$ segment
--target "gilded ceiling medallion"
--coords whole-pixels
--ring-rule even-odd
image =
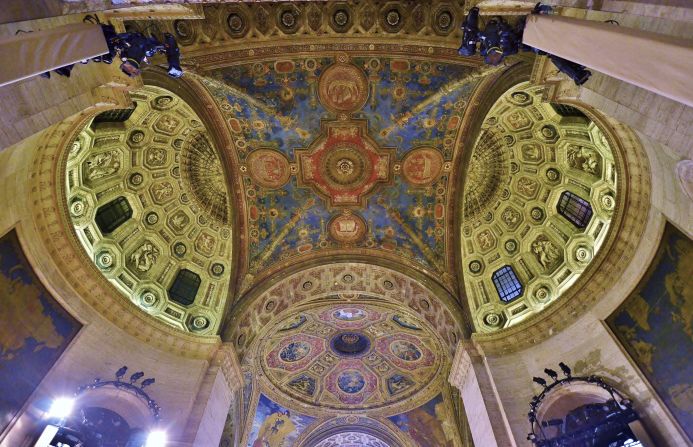
[[[318,90],[319,98],[322,104],[329,110],[335,113],[347,113],[354,112],[362,108],[365,104],[368,98],[368,81],[363,71],[354,65],[350,64],[337,63],[327,68],[321,76],[319,81]]]
[[[329,227],[329,232],[333,239],[344,244],[351,244],[360,241],[364,237],[367,230],[367,226],[363,218],[355,214],[350,213],[346,214],[340,215],[331,220]]]
[[[441,173],[444,161],[442,154],[434,148],[428,147],[416,149],[408,153],[405,158],[402,165],[402,173],[407,182],[415,186],[428,186],[437,180]]]
[[[308,149],[295,151],[299,164],[299,184],[312,187],[318,194],[326,198],[330,207],[349,206],[365,206],[366,196],[372,192],[377,184],[391,182],[391,164],[394,158],[394,150],[380,148],[367,132],[366,122],[360,121],[331,121],[323,124],[323,132]]]
[[[290,169],[288,161],[285,156],[279,152],[269,149],[259,149],[250,153],[246,161],[248,168],[248,172],[253,181],[261,186],[272,189],[280,188],[288,182],[290,175]]]

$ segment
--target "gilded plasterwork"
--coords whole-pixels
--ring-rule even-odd
[[[70,215],[78,238],[98,269],[127,297],[145,311],[180,329],[203,334],[215,333],[220,323],[228,288],[231,247],[231,228],[228,222],[230,209],[221,162],[203,124],[189,106],[172,93],[160,88],[148,86],[131,94],[137,107],[125,122],[95,122],[81,132],[69,149],[66,176],[66,192]],[[117,198],[124,198],[132,210],[132,216],[111,232],[102,231],[95,222],[97,210]],[[200,277],[201,283],[192,304],[186,306],[171,299],[168,291],[180,269],[187,269]]]
[[[295,400],[330,409],[348,411],[376,409],[409,399],[436,386],[441,368],[445,366],[444,354],[436,336],[430,330],[427,324],[408,313],[379,305],[362,302],[368,297],[357,297],[355,301],[296,309],[276,324],[275,329],[263,335],[257,358],[261,361],[263,371],[274,387]]]
[[[511,326],[536,313],[555,300],[576,281],[595,255],[606,237],[616,201],[617,183],[613,154],[602,131],[586,117],[573,109],[555,107],[541,101],[542,88],[523,83],[510,90],[499,99],[487,116],[472,154],[464,194],[464,214],[461,232],[465,282],[476,329],[481,332],[488,332]],[[559,198],[566,190],[590,202],[593,213],[585,228],[579,228],[558,212]],[[511,265],[523,288],[522,294],[508,303],[502,302],[492,280],[493,273],[505,265]]]

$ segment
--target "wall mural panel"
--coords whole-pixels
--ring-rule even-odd
[[[213,70],[203,81],[218,103],[231,130],[244,181],[248,223],[249,264],[245,287],[249,287],[253,277],[303,255],[317,255],[331,249],[371,249],[436,273],[445,280],[447,269],[446,250],[449,244],[446,223],[450,171],[455,154],[455,143],[469,98],[480,78],[466,79],[473,69],[463,64],[383,57],[349,57],[344,54],[259,61]]]
[[[393,422],[399,429],[408,434],[416,446],[421,447],[428,447],[432,446],[441,447],[457,447],[459,444],[459,438],[455,426],[450,422],[455,420],[449,412],[442,395],[438,395],[427,403],[419,407],[402,414],[389,417],[389,420]]]
[[[316,420],[315,418],[292,412],[286,408],[274,402],[264,395],[260,394],[250,434],[248,438],[247,447],[286,447],[293,446],[294,442],[301,433]]]
[[[693,268],[693,241],[668,223],[654,262],[636,290],[608,320],[610,326],[668,408],[684,429],[689,439],[693,439],[693,365],[690,361],[693,357]]]
[[[10,423],[80,329],[82,325],[70,315],[49,293],[41,283],[25,256],[18,239],[16,231],[12,231],[0,239],[0,322],[0,388],[2,392],[0,396],[0,433]]]

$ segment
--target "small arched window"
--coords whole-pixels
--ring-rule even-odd
[[[588,201],[573,193],[568,191],[566,191],[561,194],[557,208],[558,212],[578,228],[585,228],[588,224],[593,214],[592,207]]]
[[[522,295],[523,291],[522,285],[514,271],[510,265],[506,265],[495,271],[492,276],[492,280],[495,286],[501,300],[507,303]]]
[[[193,304],[201,283],[201,279],[199,275],[187,269],[181,269],[176,276],[168,292],[170,298],[177,303],[186,306]]]
[[[95,217],[95,221],[101,233],[105,235],[111,233],[132,217],[133,212],[126,198],[121,196],[113,200],[98,208]]]

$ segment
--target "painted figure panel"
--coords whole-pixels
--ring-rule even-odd
[[[634,293],[625,302],[608,320],[609,324],[668,408],[686,432],[689,438],[693,438],[693,333],[693,241],[669,224],[665,232],[656,259]]]
[[[442,396],[443,395],[439,395],[424,405],[413,410],[389,418],[399,429],[408,434],[415,446],[422,447],[458,447],[459,443],[458,436],[453,421],[452,415],[446,406]]]
[[[297,438],[316,418],[294,413],[261,394],[258,403],[255,415],[246,447],[292,447]]]
[[[26,258],[18,240],[17,234],[13,231],[0,239],[0,322],[0,387],[2,394],[0,401],[0,432],[10,423],[77,333],[81,326],[78,321],[68,314],[43,286]]]

